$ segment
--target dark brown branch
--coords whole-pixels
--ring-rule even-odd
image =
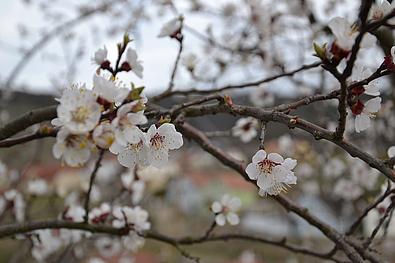
[[[362,222],[363,220],[368,214],[371,210],[377,207],[380,203],[384,201],[385,197],[386,198],[393,193],[395,193],[395,189],[390,190],[390,182],[388,182],[388,186],[384,194],[380,195],[373,203],[366,207],[362,214],[357,218],[346,233],[346,235],[351,235],[355,232]]]
[[[279,195],[272,198],[282,205],[286,210],[291,211],[298,215],[321,231],[326,236],[339,246],[353,262],[363,262],[361,256],[357,253],[353,247],[348,244],[340,233],[311,214],[310,214],[306,208],[301,208],[286,198],[281,195]],[[203,133],[190,125],[186,123],[178,124],[179,130],[188,138],[192,139],[200,145],[203,149],[211,154],[225,165],[237,171],[246,181],[251,182],[255,185],[254,181],[249,178],[245,171],[245,164],[236,160],[222,151],[222,150],[214,146]]]
[[[100,150],[99,156],[96,162],[93,170],[90,176],[89,187],[87,192],[85,201],[84,206],[85,211],[84,222],[87,223],[89,218],[89,208],[91,192],[92,191],[95,178],[104,154],[105,150]]]
[[[51,120],[56,117],[56,109],[57,105],[53,105],[48,107],[30,111],[21,116],[0,128],[0,141],[6,139],[31,126],[38,123],[45,121]]]

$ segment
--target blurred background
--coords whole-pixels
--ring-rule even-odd
[[[184,48],[175,80],[175,89],[181,90],[198,89],[205,90],[252,81],[289,71],[318,60],[313,55],[312,43],[330,42],[332,37],[326,23],[334,16],[343,16],[351,22],[356,19],[360,1],[256,0],[211,1],[203,0],[117,0],[83,1],[47,0],[18,0],[14,1],[0,1],[0,21],[3,26],[0,32],[0,126],[29,110],[55,104],[54,97],[58,97],[63,89],[75,83],[86,83],[90,88],[96,67],[91,61],[94,51],[105,45],[109,51],[110,60],[116,59],[116,45],[126,31],[133,36],[133,45],[144,65],[144,77],[140,79],[131,74],[121,73],[120,80],[146,86],[145,94],[150,97],[166,89],[178,48],[177,42],[169,38],[157,38],[161,25],[179,14],[185,15]],[[202,235],[210,225],[214,217],[210,209],[211,203],[226,193],[239,197],[242,201],[241,222],[238,226],[217,228],[215,233],[249,233],[280,239],[286,236],[290,242],[323,251],[331,250],[332,245],[319,232],[302,220],[290,214],[268,198],[259,198],[255,189],[235,172],[225,167],[193,143],[186,140],[184,147],[171,155],[171,160],[165,169],[148,168],[129,171],[122,168],[111,154],[106,154],[104,164],[99,170],[93,196],[93,206],[106,202],[121,204],[137,203],[149,211],[152,228],[159,232],[173,237],[196,236]],[[266,127],[265,145],[268,152],[275,152],[299,160],[295,172],[299,183],[287,192],[288,196],[337,229],[344,232],[356,216],[387,186],[384,178],[361,161],[351,157],[330,143],[315,140],[299,131],[270,123]],[[52,157],[53,138],[46,138],[0,151],[0,191],[4,193],[12,188],[17,189],[24,201],[18,218],[16,208],[0,209],[1,224],[24,220],[57,218],[70,204],[81,203],[94,162],[80,169],[65,168]],[[47,255],[43,262],[138,262],[190,262],[170,246],[149,240],[136,254],[122,248],[117,239],[98,235],[83,242],[65,246]],[[263,107],[269,107],[317,93],[323,93],[337,88],[337,82],[321,68],[315,68],[287,78],[282,78],[263,85],[228,92],[235,103]],[[251,242],[232,241],[228,242],[215,242],[187,247],[188,252],[201,258],[203,262],[261,263],[268,262],[322,262],[305,256],[292,254],[280,248]],[[395,129],[393,76],[378,80],[383,99],[382,108],[374,121],[374,127],[361,134],[354,133],[353,117],[349,116],[346,137],[374,156],[386,158],[387,147],[395,144]],[[238,159],[249,162],[259,145],[258,135],[247,144],[233,136],[231,130],[238,118],[221,115],[192,119],[191,124],[204,130],[214,143]],[[336,102],[331,101],[302,107],[293,113],[324,127],[334,129],[337,121]],[[0,240],[0,262],[33,262],[37,260],[31,252],[32,244],[28,239]],[[384,29],[377,33],[377,46],[361,52],[357,62],[374,70],[380,65],[393,43],[393,33]],[[376,244],[389,260],[394,259],[395,223],[391,216],[385,231],[381,233]],[[127,188],[120,178],[132,174],[144,183],[143,195],[137,199]],[[359,235],[369,235],[388,202],[372,211],[359,231]],[[187,98],[171,97],[160,102],[160,106],[169,107]],[[31,127],[26,133],[39,128]]]

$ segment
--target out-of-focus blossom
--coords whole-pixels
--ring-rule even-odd
[[[231,197],[230,195],[226,194],[224,195],[223,195],[220,201],[217,201],[213,202],[211,206],[211,210],[215,213],[215,220],[216,224],[222,226],[226,224],[227,221],[230,225],[235,225],[239,224],[240,220],[238,214],[237,216],[237,212],[241,206],[241,202],[239,198],[235,197]]]
[[[140,233],[144,231],[149,230],[151,225],[148,221],[148,212],[140,207],[138,206],[132,208],[125,206],[123,207],[115,207],[113,210],[113,215],[115,219],[113,221],[113,226],[119,228],[125,227],[129,227],[133,230]]]
[[[136,204],[140,202],[143,197],[144,192],[145,188],[145,182],[141,180],[136,180],[134,173],[130,171],[127,172],[121,175],[121,179],[122,185],[127,191],[131,193],[132,201],[133,204]]]
[[[89,213],[89,220],[90,222],[95,224],[99,223],[103,223],[111,213],[111,206],[107,203],[103,203],[99,206],[101,207],[93,208]]]
[[[158,37],[176,37],[180,32],[182,25],[182,16],[180,16],[175,18],[165,23],[160,30],[160,32],[158,35]]]
[[[46,195],[49,191],[49,189],[48,185],[46,181],[42,179],[32,179],[34,180],[29,180],[27,184],[27,192],[33,195],[38,196]]]
[[[133,49],[132,48],[128,48],[126,54],[126,61],[121,65],[122,70],[127,71],[131,71],[136,74],[139,78],[142,78],[143,76],[143,68],[142,63],[138,58],[137,52]]]
[[[246,143],[252,140],[257,134],[257,130],[256,130],[258,123],[258,122],[255,118],[251,117],[246,117],[248,118],[240,118],[232,129],[232,133],[234,137],[239,137],[242,142]]]
[[[92,59],[93,62],[100,66],[105,62],[107,61],[107,54],[108,52],[105,46],[103,48],[99,48],[94,54],[94,57]]]

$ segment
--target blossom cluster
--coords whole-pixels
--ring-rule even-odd
[[[116,154],[120,164],[126,167],[133,167],[138,164],[144,166],[152,165],[160,168],[167,163],[169,150],[177,149],[181,147],[183,143],[182,135],[177,131],[172,123],[164,123],[158,127],[153,123],[145,133],[140,127],[148,123],[144,110],[148,99],[141,93],[144,88],[135,88],[132,84],[132,90],[122,86],[113,75],[109,78],[96,73],[93,77],[93,89],[87,89],[85,85],[74,86],[64,90],[62,96],[58,99],[57,116],[51,123],[59,128],[53,150],[55,158],[60,159],[68,165],[74,167],[82,166],[90,159],[91,153],[98,149],[107,149],[114,154]],[[133,71],[137,76],[142,77],[142,67],[135,51],[130,48],[126,52],[126,60],[121,64],[120,71]],[[107,49],[98,49],[94,56],[94,61],[99,65],[99,69],[106,69],[113,72],[107,57]]]

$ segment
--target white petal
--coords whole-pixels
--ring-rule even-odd
[[[225,225],[226,221],[226,219],[224,215],[222,214],[218,214],[217,216],[216,214],[215,221],[217,224],[217,225],[221,226]]]
[[[269,159],[267,160],[270,160],[276,163],[281,163],[285,160],[283,158],[280,154],[276,153],[270,153],[267,158]]]
[[[211,209],[214,213],[218,213],[221,212],[223,207],[222,206],[220,202],[217,201],[213,202],[213,203],[211,207]]]
[[[137,156],[136,152],[131,150],[125,149],[125,150],[119,153],[117,158],[119,162],[122,166],[130,168],[135,166],[138,160],[138,156]]]
[[[231,212],[227,214],[226,218],[230,225],[235,225],[239,224],[240,220],[238,215],[234,213]]]
[[[290,158],[286,158],[288,159],[285,159],[283,163],[281,164],[285,167],[290,170],[294,169],[297,164],[297,160]]]
[[[363,111],[366,111],[370,113],[374,113],[379,111],[381,106],[381,97],[377,97],[372,99],[371,99],[366,102],[365,106]]]
[[[111,146],[110,145],[109,151],[114,154],[119,154],[124,148],[125,150],[125,147],[121,145],[116,141],[114,141]]]
[[[261,161],[265,159],[267,155],[265,151],[263,150],[259,150],[252,158],[252,162],[255,163],[261,162]]]
[[[137,127],[136,126],[132,126],[132,127],[126,129],[124,132],[125,139],[129,142],[127,143],[136,144],[140,142],[144,136],[143,132]]]
[[[355,123],[355,129],[359,134],[359,132],[368,129],[370,125],[370,120],[369,116],[368,116],[364,114],[360,114],[356,116]]]
[[[252,163],[250,163],[246,168],[246,172],[248,176],[251,180],[256,180],[258,177],[260,173],[260,171],[257,166],[256,164]]]
[[[168,160],[168,151],[165,149],[160,149],[158,150],[151,150],[149,153],[149,163],[154,166],[158,168],[160,168],[167,164]]]
[[[378,85],[374,83],[372,83],[368,84],[365,88],[365,92],[364,93],[371,96],[379,96],[380,94],[379,86]]]
[[[373,46],[376,42],[376,37],[369,33],[368,33],[366,34],[365,34],[361,42],[361,48],[368,48]]]

